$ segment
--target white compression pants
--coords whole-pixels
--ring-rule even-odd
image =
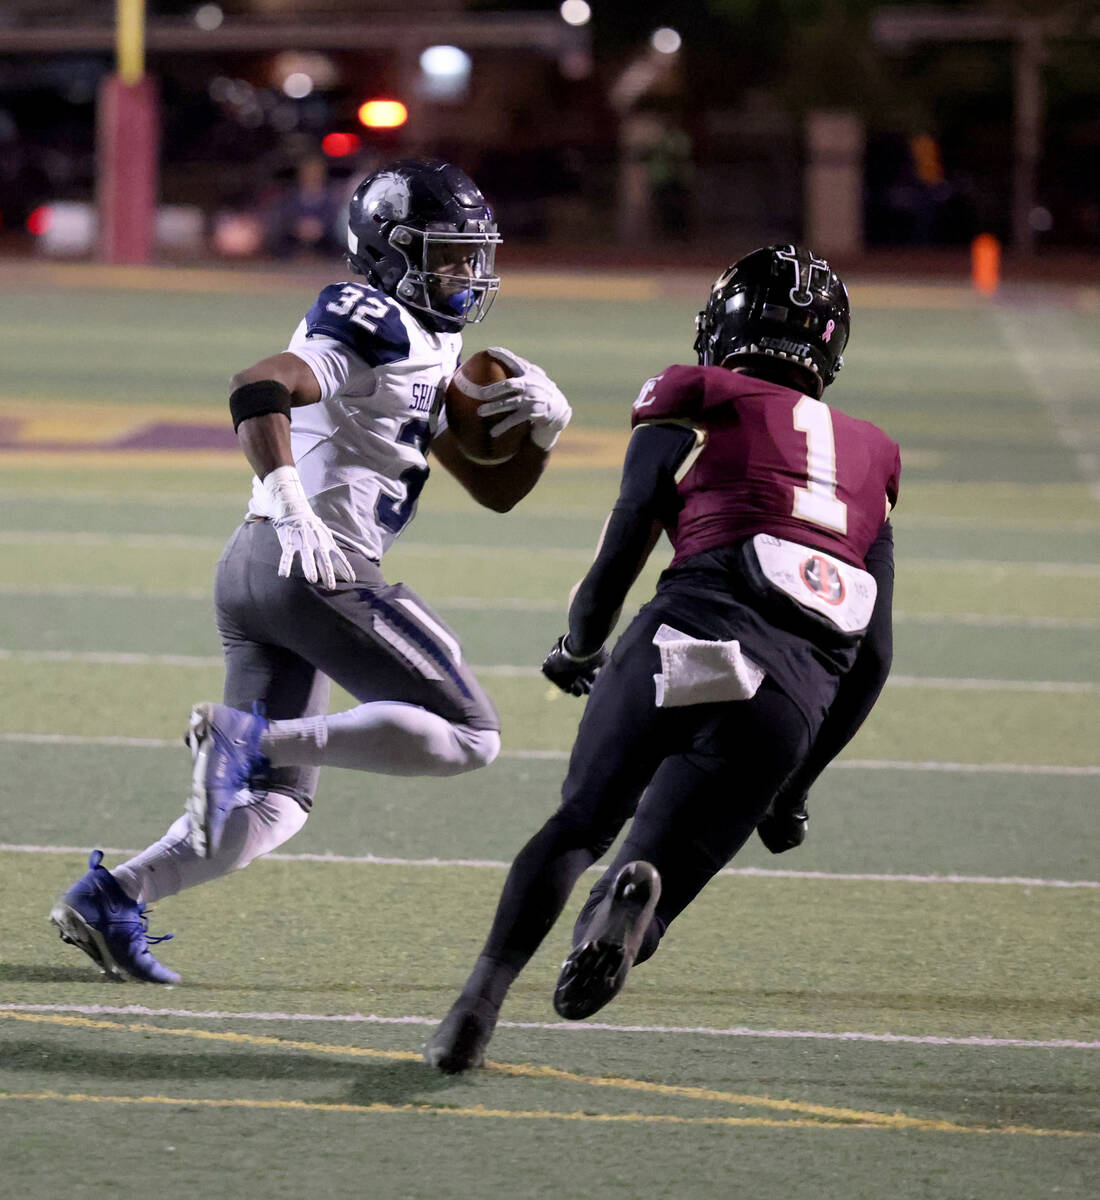
[[[189,888],[220,878],[246,866],[256,858],[272,851],[295,835],[304,825],[308,814],[292,797],[275,791],[255,794],[240,792],[241,803],[229,813],[218,851],[210,858],[199,857],[189,844],[189,820],[185,815],[176,820],[164,836],[141,853],[110,871],[125,892],[138,903],[150,904]]]
[[[450,776],[490,764],[500,752],[500,735],[494,730],[476,729],[449,721],[417,705],[388,701],[368,702],[333,715],[271,722],[261,741],[261,750],[276,768],[291,765],[333,766],[400,776]]]

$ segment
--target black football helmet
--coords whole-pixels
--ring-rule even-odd
[[[786,360],[813,373],[822,389],[832,383],[841,366],[850,330],[849,298],[844,284],[827,262],[803,246],[777,245],[755,250],[726,269],[714,284],[705,308],[697,315],[695,349],[700,365],[748,365],[771,357]]]
[[[422,325],[437,332],[454,332],[486,316],[501,282],[493,272],[495,247],[501,241],[491,209],[473,181],[458,168],[441,160],[404,160],[384,167],[362,181],[349,203],[348,260],[350,267],[415,312]]]

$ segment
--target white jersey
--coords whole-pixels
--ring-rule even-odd
[[[291,451],[312,508],[341,544],[378,561],[411,518],[429,472],[426,455],[430,442],[446,424],[443,409],[445,386],[458,364],[462,336],[426,330],[396,301],[365,282],[329,284],[290,338],[288,350],[308,364],[321,387],[321,402],[291,410]],[[254,477],[250,514],[271,517],[260,481]]]

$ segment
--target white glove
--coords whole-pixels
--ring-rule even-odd
[[[354,571],[344,554],[336,544],[331,531],[314,513],[305,494],[297,469],[292,466],[281,466],[264,476],[262,486],[274,515],[271,519],[283,550],[278,567],[278,576],[290,577],[295,553],[299,555],[306,579],[313,584],[320,580],[326,588],[334,588],[337,577],[351,583],[355,578]]]
[[[550,451],[571,418],[573,412],[564,395],[542,368],[501,347],[491,347],[488,353],[508,367],[513,377],[507,382],[523,384],[523,392],[518,395],[489,400],[478,407],[478,415],[485,418],[504,414],[504,419],[490,429],[490,435],[496,437],[517,425],[527,422],[531,424],[530,439],[544,451]]]

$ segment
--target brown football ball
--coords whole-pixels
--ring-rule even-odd
[[[459,447],[468,459],[481,465],[498,465],[512,458],[526,439],[530,428],[530,422],[520,423],[494,439],[489,430],[508,417],[506,413],[487,418],[478,416],[477,409],[483,401],[470,396],[463,388],[463,382],[480,387],[508,378],[508,369],[486,351],[479,351],[463,362],[448,385],[445,402],[448,427],[452,430]]]

